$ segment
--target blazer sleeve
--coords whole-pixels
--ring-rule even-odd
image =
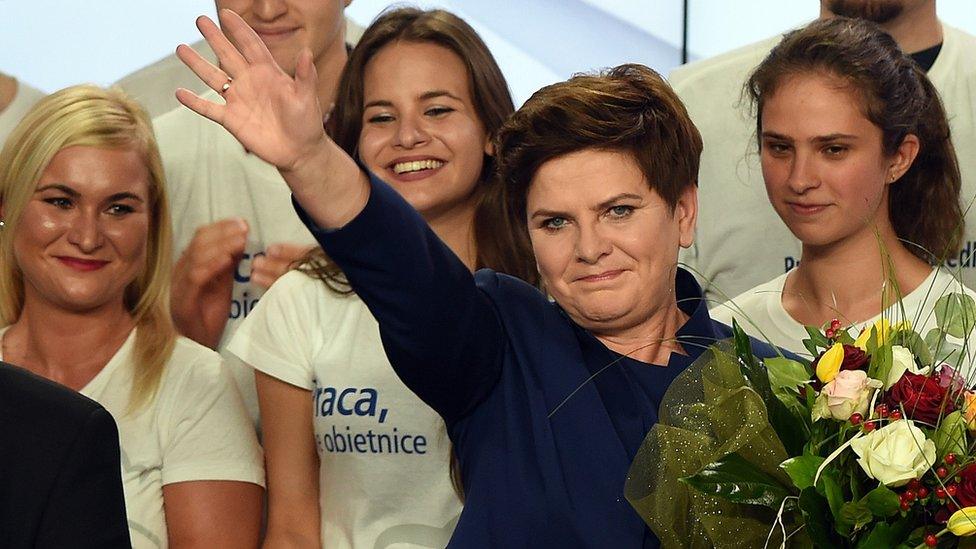
[[[356,218],[340,229],[324,230],[316,226],[296,202],[298,213],[330,258],[338,264],[355,290],[378,321],[385,350],[397,374],[407,386],[451,424],[468,413],[489,394],[499,379],[503,353],[503,330],[493,305],[477,286],[470,271],[433,232],[419,214],[387,184],[372,175],[370,196],[365,207]]]
[[[37,547],[83,547],[116,548],[131,547],[127,523],[121,477],[121,466],[118,431],[112,416],[100,406],[94,409],[70,443],[65,460],[55,482],[40,525]]]

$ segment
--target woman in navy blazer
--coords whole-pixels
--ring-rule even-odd
[[[646,433],[657,420],[658,404],[671,381],[711,343],[730,334],[728,328],[710,319],[697,282],[677,265],[678,247],[691,245],[697,210],[696,181],[701,138],[678,99],[659,75],[643,66],[625,65],[598,76],[582,76],[539,90],[504,127],[494,146],[505,182],[506,214],[514,230],[528,231],[544,285],[556,302],[522,281],[486,270],[471,274],[405,201],[376,176],[365,173],[312,122],[321,118],[314,96],[314,71],[307,51],[300,56],[294,80],[280,71],[257,36],[233,13],[220,14],[236,47],[205,17],[198,25],[220,58],[219,69],[182,45],[177,53],[212,88],[222,92],[227,104],[209,103],[183,89],[176,96],[191,109],[225,126],[248,150],[279,167],[294,196],[299,214],[378,319],[387,353],[402,380],[444,417],[459,460],[467,503],[450,544],[459,547],[656,547],[658,541],[622,497],[627,469]],[[403,148],[422,147],[423,139],[403,139]]]

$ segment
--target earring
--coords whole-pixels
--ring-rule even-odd
[[[4,221],[1,218],[0,220],[0,229],[2,229],[5,225]]]

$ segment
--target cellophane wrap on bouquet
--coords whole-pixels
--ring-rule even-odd
[[[660,405],[659,421],[648,434],[633,461],[625,488],[625,496],[666,547],[800,547],[868,549],[910,549],[976,547],[976,348],[976,301],[967,293],[950,293],[939,296],[932,311],[937,326],[919,334],[912,326],[927,324],[924,318],[883,318],[864,328],[843,325],[837,318],[822,326],[805,328],[809,338],[802,341],[813,361],[784,356],[760,359],[752,352],[752,342],[734,320],[732,340],[715,344],[674,380]]]
[[[632,465],[625,488],[625,496],[661,540],[664,547],[761,547],[766,541],[777,513],[768,507],[738,504],[702,494],[679,479],[692,475],[726,455],[735,454],[764,473],[786,483],[790,480],[778,466],[789,456],[770,424],[761,396],[744,384],[738,361],[728,341],[712,346],[676,378],[666,393],[660,408],[659,422],[646,437]]]

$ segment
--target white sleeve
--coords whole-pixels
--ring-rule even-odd
[[[226,349],[255,369],[289,384],[311,391],[314,387],[312,364],[314,354],[321,343],[325,328],[316,314],[321,296],[314,285],[321,283],[298,271],[290,271],[276,281],[247,316],[233,336]]]
[[[253,425],[248,416],[240,395],[224,367],[219,354],[186,341],[179,341],[168,368],[177,369],[176,374],[160,387],[159,402],[160,407],[159,434],[162,450],[162,484],[199,480],[224,480],[248,482],[264,486],[263,458]]]

